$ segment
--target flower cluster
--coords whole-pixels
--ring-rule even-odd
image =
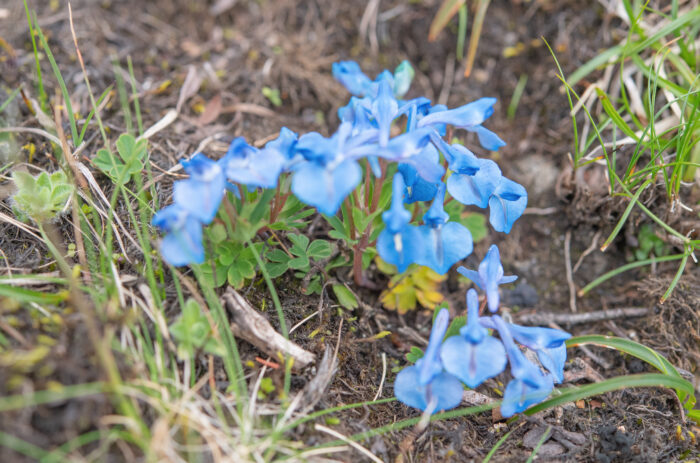
[[[443,340],[448,327],[449,317],[448,309],[442,309],[436,317],[425,354],[416,364],[405,368],[398,374],[394,386],[395,395],[403,403],[430,413],[459,406],[462,395],[462,383],[474,389],[488,379],[502,373],[509,363],[512,378],[505,388],[501,410],[502,416],[509,417],[544,399],[552,392],[554,383],[563,382],[563,369],[566,358],[566,341],[571,335],[556,329],[537,327],[526,327],[507,322],[496,313],[499,307],[498,285],[514,281],[517,277],[504,275],[497,246],[492,245],[476,272],[459,267],[459,271],[486,292],[488,310],[493,315],[480,317],[477,290],[469,289],[467,293],[467,321],[458,334]],[[526,357],[519,345],[536,353],[540,366]],[[498,339],[488,331],[498,332]]]
[[[393,197],[391,208],[382,215],[386,226],[378,238],[377,247],[380,257],[402,270],[412,263],[425,265],[442,274],[472,251],[472,236],[463,225],[450,221],[443,208],[446,192],[462,204],[490,208],[490,222],[497,231],[509,233],[513,223],[524,211],[528,196],[522,186],[503,177],[495,162],[478,158],[463,145],[447,143],[443,138],[448,125],[476,133],[481,145],[488,150],[497,150],[506,143],[482,125],[493,112],[494,98],[483,98],[450,111],[443,105],[432,105],[427,98],[403,99],[413,77],[413,68],[405,61],[394,72],[384,71],[374,81],[367,77],[355,62],[341,62],[333,64],[333,74],[353,95],[347,105],[339,109],[340,127],[330,138],[315,132],[299,135],[284,127],[278,137],[259,149],[250,145],[241,137],[234,139],[226,155],[216,163],[199,153],[182,164],[191,178],[175,183],[174,204],[156,214],[152,222],[167,233],[161,243],[161,254],[172,265],[183,265],[203,262],[202,227],[212,221],[227,188],[235,189],[235,183],[251,188],[275,188],[282,173],[292,174],[291,191],[303,202],[328,215],[334,215],[345,199],[362,181],[363,171],[359,163],[364,158],[376,177],[387,174],[382,166],[392,162],[398,164],[393,180]],[[417,201],[433,201],[420,226],[410,225],[411,215],[403,206]],[[395,136],[392,128],[401,120],[403,132]],[[442,166],[441,153],[449,172]]]

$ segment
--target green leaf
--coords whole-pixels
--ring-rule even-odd
[[[416,346],[412,346],[410,350],[405,356],[406,360],[414,364],[421,358],[422,358],[424,354],[422,350]]]
[[[337,298],[340,305],[347,309],[352,310],[358,308],[359,304],[354,294],[347,288],[344,285],[336,284],[332,286],[333,291]]]
[[[319,239],[312,241],[307,250],[307,255],[312,258],[316,260],[324,259],[330,257],[332,253],[332,249],[331,245],[328,241]]]
[[[237,266],[232,265],[228,268],[227,277],[228,283],[236,289],[240,289],[242,286],[245,280],[239,271]]]
[[[310,264],[309,258],[307,256],[303,255],[290,260],[289,261],[289,268],[297,270],[308,271]]]
[[[303,235],[299,234],[288,234],[287,237],[292,243],[292,247],[290,248],[290,252],[295,255],[300,256],[306,256],[307,250],[309,243],[309,238]]]
[[[227,234],[225,226],[219,223],[217,223],[209,227],[209,236],[211,240],[214,244],[219,244],[223,242],[227,238]]]
[[[457,316],[451,322],[446,333],[445,338],[448,338],[452,336],[460,334],[460,329],[466,325],[467,317],[465,316]]]
[[[286,262],[290,260],[290,258],[285,252],[280,249],[272,249],[265,255],[268,261],[280,263]]]

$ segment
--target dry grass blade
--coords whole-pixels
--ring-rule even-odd
[[[315,429],[326,433],[332,436],[345,442],[353,448],[357,450],[361,453],[366,456],[372,461],[376,463],[383,463],[383,461],[377,457],[368,450],[357,443],[351,440],[342,434],[334,430],[320,424],[316,424]]]

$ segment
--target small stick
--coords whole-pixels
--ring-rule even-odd
[[[577,312],[576,301],[576,290],[575,285],[573,281],[570,252],[571,238],[571,230],[567,230],[565,235],[564,252],[564,256],[566,268],[566,276],[569,289],[570,297],[569,302],[570,308],[572,312]]]
[[[598,243],[600,236],[601,232],[597,231],[594,235],[591,243],[587,249],[583,251],[581,255],[574,266],[572,272],[575,273],[578,269],[582,263],[584,258],[597,249]]]
[[[280,354],[294,358],[293,369],[298,371],[316,361],[315,354],[305,350],[298,345],[286,339],[274,329],[267,319],[251,306],[239,293],[229,288],[222,298],[225,306],[232,315],[231,329],[236,337],[244,339],[275,359]]]
[[[626,308],[621,308],[576,314],[560,313],[549,313],[543,312],[518,315],[514,317],[520,323],[528,325],[546,325],[551,323],[555,323],[565,325],[574,325],[630,317],[641,317],[647,315],[650,309],[641,307],[630,307]]]

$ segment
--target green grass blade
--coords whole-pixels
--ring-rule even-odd
[[[35,29],[39,35],[40,41],[49,61],[55,77],[57,80],[62,93],[70,125],[72,138],[75,145],[79,138],[76,121],[67,87],[61,73],[56,61],[52,53],[44,35],[40,28]]]
[[[106,384],[102,382],[94,382],[75,385],[69,385],[53,390],[45,390],[37,391],[31,394],[19,394],[0,397],[0,412],[5,412],[49,403],[58,402],[70,399],[104,393],[108,388]]]
[[[551,434],[551,432],[552,426],[550,425],[543,434],[527,460],[526,463],[532,463],[536,457],[537,453],[546,440],[548,439]]]
[[[58,293],[46,293],[18,287],[2,284],[0,282],[0,296],[6,297],[19,302],[32,302],[42,304],[57,304],[68,299],[68,292]]]
[[[643,185],[638,188],[635,194],[630,201],[614,229],[601,247],[601,251],[605,251],[612,242],[616,237],[621,230],[626,221],[635,205],[637,203],[638,199],[641,194],[654,179],[648,179]]]
[[[9,94],[7,98],[0,107],[0,113],[2,113],[6,108],[16,97],[19,93],[20,87],[16,88]]]
[[[60,463],[67,460],[65,459],[65,455],[48,460],[49,452],[46,451],[35,445],[7,433],[0,431],[0,447],[8,448],[15,452],[30,458],[36,461],[49,461],[53,463]]]
[[[584,345],[594,345],[602,347],[611,348],[633,356],[648,363],[658,369],[661,373],[681,378],[677,370],[667,359],[657,352],[646,346],[630,340],[618,337],[599,335],[584,335],[570,338],[566,342],[567,347],[574,347]]]
[[[47,102],[48,100],[43,83],[41,67],[35,35],[36,35],[36,31],[33,26],[32,17],[29,10],[28,5],[26,0],[23,0],[26,15],[31,39],[33,52],[35,60],[35,65],[37,77],[37,83],[40,106],[42,111],[46,112],[48,106]]]
[[[689,395],[693,394],[693,388],[692,384],[685,380],[676,377],[663,374],[653,373],[644,374],[620,376],[596,383],[559,390],[560,394],[532,407],[525,411],[525,415],[532,415],[550,408],[585,398],[617,390],[638,387],[665,387],[677,390],[680,390]]]
[[[495,454],[499,448],[503,445],[510,435],[513,433],[514,429],[512,429],[498,440],[496,444],[492,447],[482,462],[483,463],[488,463]]]
[[[668,298],[679,281],[685,269],[690,253],[686,253],[681,260],[678,270],[675,275],[671,283],[664,294],[660,299],[660,303],[663,304]]]
[[[634,268],[640,267],[654,263],[664,262],[683,259],[687,254],[675,254],[668,256],[656,257],[635,262],[630,263],[608,272],[597,278],[582,289],[577,293],[580,297],[588,293],[592,289],[611,278],[619,274]]]

